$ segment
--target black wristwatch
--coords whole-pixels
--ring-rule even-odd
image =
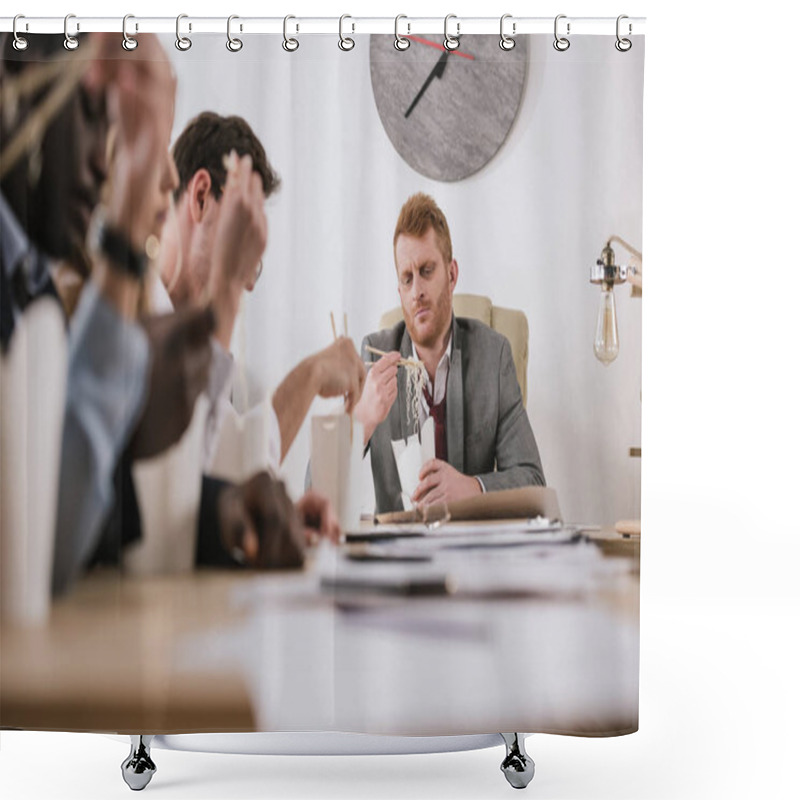
[[[149,260],[145,252],[136,249],[125,234],[108,223],[103,214],[97,214],[93,222],[90,240],[97,252],[105,257],[113,268],[138,279],[143,279],[147,271]]]

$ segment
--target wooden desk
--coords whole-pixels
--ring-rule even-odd
[[[255,730],[247,689],[240,674],[215,672],[198,663],[192,672],[175,668],[175,639],[202,630],[224,629],[242,618],[229,604],[230,587],[253,579],[254,575],[219,571],[166,578],[124,579],[115,571],[99,571],[82,580],[73,593],[54,604],[49,625],[40,629],[16,629],[3,625],[0,637],[0,726],[36,730],[103,731],[124,733],[165,732],[183,728],[201,731]]]
[[[564,621],[580,620],[581,630],[592,631],[597,620],[638,640],[638,542],[616,542],[612,550],[628,564],[627,574],[580,597],[492,601],[450,599],[394,600],[382,610],[354,611],[317,592],[315,583],[304,573],[258,574],[248,572],[202,571],[190,575],[147,579],[122,578],[117,572],[99,571],[85,578],[69,596],[55,603],[48,626],[33,631],[3,626],[0,636],[0,726],[13,729],[155,733],[325,729],[327,724],[357,730],[369,718],[370,733],[429,734],[481,732],[480,715],[454,718],[450,724],[432,712],[415,718],[400,701],[381,717],[364,706],[386,704],[381,657],[406,658],[419,652],[426,661],[405,671],[404,697],[431,693],[427,705],[445,699],[459,646],[467,655],[459,682],[468,691],[481,693],[487,681],[536,682],[535,669],[526,666],[531,653],[536,654]],[[572,730],[592,735],[612,724],[634,730],[637,688],[633,685],[621,711],[590,711],[571,720]],[[204,639],[219,642],[224,638],[227,662],[204,655],[201,647],[188,661],[177,645]],[[523,730],[543,712],[534,696],[502,730]],[[613,667],[600,676],[597,666],[586,663],[587,682],[615,680]],[[452,624],[461,630],[444,648],[436,627]],[[256,619],[253,608],[235,598],[253,591],[262,610]],[[538,729],[560,732],[552,720],[561,718],[554,711]],[[428,627],[417,646],[411,623]],[[256,641],[265,629],[271,637],[267,648]],[[580,685],[582,673],[573,671],[571,686]],[[539,629],[537,644],[524,644]],[[521,646],[518,660],[514,637],[519,635]],[[568,656],[578,660],[573,642]],[[458,706],[458,693],[446,702]],[[329,670],[337,679],[323,680]],[[344,709],[355,705],[355,717]],[[554,662],[544,671],[552,676]]]

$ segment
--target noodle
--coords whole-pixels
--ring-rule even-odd
[[[416,364],[409,363],[405,365],[407,379],[406,382],[406,401],[407,417],[409,425],[415,434],[419,434],[419,418],[422,395],[426,382],[426,377],[424,365],[422,363]]]

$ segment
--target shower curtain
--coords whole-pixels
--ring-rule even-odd
[[[560,50],[547,35],[517,36],[513,48],[498,48],[498,35],[464,35],[451,51],[439,36],[410,35],[403,50],[392,35],[358,35],[351,49],[335,35],[299,36],[296,50],[278,35],[241,35],[239,48],[223,35],[196,36],[190,49],[176,49],[174,36],[160,36],[177,82],[170,144],[204,111],[247,121],[281,183],[266,201],[266,247],[252,291],[244,295],[229,345],[234,367],[227,394],[235,411],[215,423],[220,445],[211,459],[202,452],[210,405],[202,394],[185,434],[170,450],[131,468],[142,537],[129,546],[120,532],[114,561],[88,566],[48,610],[27,614],[24,606],[52,546],[29,543],[27,524],[52,537],[57,478],[47,473],[48,490],[33,488],[58,450],[32,449],[36,415],[58,416],[64,401],[59,391],[38,397],[53,375],[35,378],[26,366],[46,356],[66,363],[64,343],[23,314],[2,359],[3,604],[0,726],[32,729],[164,734],[327,731],[421,737],[518,731],[600,736],[627,734],[638,728],[638,527],[640,515],[642,142],[644,37],[624,52],[611,36],[584,36]],[[456,500],[430,519],[410,501],[417,485],[397,481],[399,506],[383,506],[378,471],[401,472],[401,453],[349,446],[364,430],[357,423],[323,461],[323,477],[312,475],[317,420],[342,420],[343,399],[316,397],[282,463],[269,399],[296,365],[346,335],[367,363],[381,358],[361,345],[384,326],[384,350],[398,349],[419,308],[404,307],[404,266],[412,283],[431,265],[398,251],[398,241],[422,242],[431,227],[396,233],[403,207],[415,196],[427,198],[446,221],[452,254],[434,237],[447,272],[456,316],[448,317],[450,371],[459,359],[464,380],[460,399],[447,383],[448,415],[461,401],[460,471],[479,475],[479,512],[459,512]],[[326,479],[347,491],[336,501],[342,542],[310,544],[304,569],[269,571],[195,566],[202,474],[234,483],[268,467],[279,472],[293,500]],[[543,478],[556,505],[526,494],[520,511],[499,504],[502,520],[474,522],[497,493],[541,484]],[[167,218],[179,233],[182,270],[208,242],[189,244],[181,197],[176,191]],[[516,446],[539,465],[520,483],[502,482]],[[163,309],[170,281],[151,267],[150,311]],[[406,521],[374,526],[372,514],[407,509]],[[487,446],[492,460],[487,470],[472,459]],[[491,404],[507,384],[514,401]],[[402,446],[425,448],[413,430]],[[423,340],[403,357],[423,358]],[[22,479],[21,458],[34,477]],[[434,312],[422,309],[419,329]]]

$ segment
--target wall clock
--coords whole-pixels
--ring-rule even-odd
[[[516,37],[516,47],[509,51],[500,50],[496,35],[462,35],[458,50],[446,51],[441,38],[410,36],[411,46],[404,51],[395,50],[394,36],[372,35],[370,43],[370,65],[373,94],[383,127],[397,152],[409,166],[424,176],[442,181],[459,181],[482,169],[501,148],[511,129],[521,104],[527,76],[528,41],[526,36]]]

